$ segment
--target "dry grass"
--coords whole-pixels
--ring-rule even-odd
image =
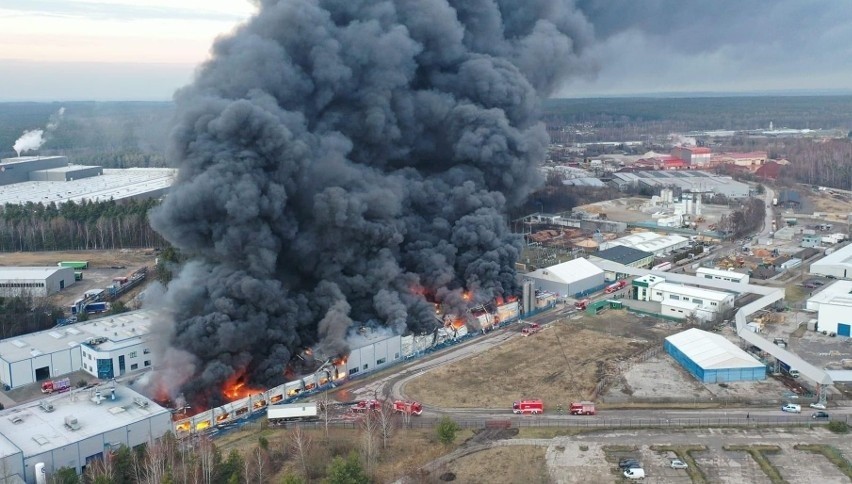
[[[787,482],[781,475],[778,469],[766,456],[768,454],[777,454],[782,450],[778,445],[757,444],[751,445],[727,445],[722,448],[727,451],[738,451],[747,452],[757,463],[773,484],[786,484]]]
[[[438,368],[411,382],[405,388],[406,395],[432,405],[447,407],[492,408],[509,408],[512,401],[527,398],[541,398],[545,403],[545,411],[553,411],[557,404],[567,405],[569,401],[589,398],[598,381],[617,361],[626,359],[648,347],[649,344],[586,329],[578,329],[574,324],[560,323],[530,337],[517,338],[497,347],[459,362]],[[602,325],[606,315],[593,318],[592,324]]]
[[[16,252],[0,254],[0,266],[54,266],[61,261],[76,261],[81,260],[89,262],[91,268],[107,267],[124,265],[130,268],[153,263],[155,256],[152,249],[126,249],[124,250],[106,250],[42,252]]]
[[[675,454],[679,459],[688,465],[686,471],[694,484],[707,484],[709,481],[701,468],[697,463],[693,455],[694,453],[707,451],[707,447],[703,445],[652,445],[651,450],[664,453],[671,452]]]
[[[824,444],[799,444],[794,446],[795,449],[810,452],[816,454],[821,454],[826,457],[829,461],[836,465],[841,472],[851,479],[852,479],[852,465],[842,454],[837,448]]]
[[[523,483],[546,483],[550,482],[545,459],[546,448],[539,446],[513,446],[492,448],[463,457],[434,472],[432,477],[439,478],[443,474],[449,472],[455,474],[454,482],[476,484],[504,483],[508,484]]]
[[[372,474],[373,482],[390,482],[415,471],[424,465],[455,449],[437,443],[436,432],[432,429],[398,429],[389,441],[387,449],[381,451],[377,467]],[[267,429],[233,432],[215,441],[225,457],[233,448],[244,456],[254,451],[258,444],[258,439],[262,436],[268,440],[270,450],[283,450],[287,458],[278,474],[272,478],[269,482],[280,482],[286,474],[299,474],[294,457],[289,448],[289,440],[290,432],[286,429]],[[328,464],[334,456],[345,456],[351,451],[358,451],[362,434],[355,430],[330,428],[327,441],[323,430],[317,429],[305,430],[311,439],[313,447],[308,463],[313,481],[320,482]],[[472,436],[473,432],[469,430],[460,430],[455,441],[458,446]]]

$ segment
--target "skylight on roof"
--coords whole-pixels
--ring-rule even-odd
[[[69,328],[65,331],[69,334],[73,335],[77,335],[81,334],[81,332],[75,328]]]
[[[48,333],[50,336],[56,339],[60,339],[64,336],[60,333],[55,331],[52,331]]]
[[[19,348],[24,348],[27,346],[25,342],[21,341],[23,340],[16,339],[11,342],[13,345]]]

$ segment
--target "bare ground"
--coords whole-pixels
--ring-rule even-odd
[[[611,373],[616,365],[645,350],[653,344],[650,339],[618,336],[628,332],[628,326],[633,326],[633,334],[651,335],[653,330],[640,328],[644,324],[623,311],[610,311],[596,317],[586,316],[577,321],[560,322],[532,336],[514,339],[498,347],[464,360],[432,370],[407,384],[405,390],[408,396],[427,404],[445,407],[506,408],[514,401],[525,398],[541,398],[550,409],[559,404],[566,405],[569,401],[589,398],[594,388],[603,375]]]
[[[540,446],[512,446],[492,448],[460,458],[433,472],[432,476],[432,482],[455,482],[468,484],[527,483],[550,483],[545,456],[547,449]]]

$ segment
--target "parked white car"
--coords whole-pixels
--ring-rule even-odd
[[[671,468],[674,469],[686,469],[688,466],[685,462],[679,459],[673,459],[671,462]]]
[[[781,407],[781,411],[792,413],[801,413],[801,405],[797,404],[788,403]]]
[[[812,408],[820,410],[826,410],[826,406],[824,404],[818,403],[811,403],[809,406]]]

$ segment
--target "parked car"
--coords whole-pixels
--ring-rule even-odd
[[[830,418],[828,413],[824,411],[817,411],[812,414],[812,418],[815,419],[828,419]]]
[[[674,469],[686,469],[688,466],[685,462],[679,459],[673,459],[671,462],[671,468]]]
[[[824,404],[818,403],[812,403],[809,405],[811,409],[812,408],[820,410],[826,410],[826,406]]]
[[[638,460],[630,458],[626,458],[619,461],[619,466],[622,470],[632,468],[641,468],[641,465]]]
[[[637,479],[645,479],[645,473],[644,469],[640,468],[631,468],[624,471],[623,475],[627,478],[636,480]]]
[[[801,413],[801,405],[789,403],[788,403],[781,407],[781,411],[792,413]]]

